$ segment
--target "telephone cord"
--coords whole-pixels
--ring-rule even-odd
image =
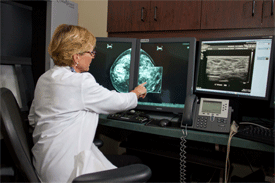
[[[182,137],[179,139],[181,139],[180,146],[180,183],[185,183],[186,175],[186,158],[185,154],[186,154],[185,148],[186,150],[186,145],[185,145],[187,141],[186,142],[187,132],[187,124],[185,128],[186,129],[182,129],[182,133],[183,133]]]

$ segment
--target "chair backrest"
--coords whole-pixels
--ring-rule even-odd
[[[24,126],[23,121],[21,116],[21,112],[17,102],[13,94],[9,89],[5,88],[0,88],[0,103],[1,101],[0,109],[1,129],[1,133],[3,134],[6,145],[13,159],[15,164],[26,180],[24,181],[35,182],[40,182],[35,171],[34,167],[32,163],[32,158],[26,132],[23,126]]]

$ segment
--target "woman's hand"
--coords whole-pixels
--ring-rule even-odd
[[[143,83],[139,85],[133,90],[131,92],[135,93],[137,96],[137,98],[141,98],[140,97],[144,99],[147,93],[147,89],[143,86],[148,83],[146,82]]]

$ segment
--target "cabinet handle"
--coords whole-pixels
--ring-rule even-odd
[[[144,9],[144,7],[142,7],[141,10],[141,21],[145,22],[144,21],[143,15]]]
[[[274,0],[272,0],[271,5],[271,16],[273,16],[274,12],[273,8],[274,10]]]
[[[253,0],[252,5],[252,16],[254,16],[255,12],[255,0]]]
[[[154,13],[154,20],[157,21],[157,6],[155,6]]]

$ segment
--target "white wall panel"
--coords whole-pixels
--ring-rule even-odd
[[[56,28],[61,24],[79,25],[78,24],[78,5],[77,3],[66,0],[53,0],[48,2],[47,3],[47,22],[46,43],[46,62],[45,69],[46,71],[53,67],[54,65],[53,61],[48,53],[48,46],[50,42],[52,36]]]

